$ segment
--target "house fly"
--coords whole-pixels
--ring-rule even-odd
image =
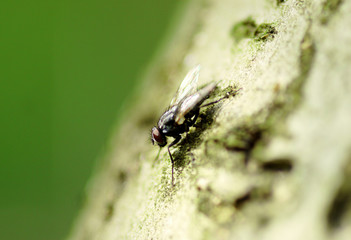
[[[172,168],[172,187],[174,184],[174,160],[169,149],[181,140],[181,134],[189,131],[189,128],[194,125],[199,115],[200,108],[214,104],[228,97],[228,95],[216,101],[202,105],[203,103],[210,95],[216,87],[216,83],[210,83],[200,89],[197,89],[197,85],[200,69],[200,65],[199,65],[190,70],[184,79],[171,102],[169,108],[161,116],[156,126],[151,129],[151,139],[153,144],[156,144],[162,148],[167,145],[167,137],[173,137],[174,139],[168,146],[168,152],[171,160]]]

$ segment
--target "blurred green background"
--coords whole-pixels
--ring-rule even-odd
[[[20,239],[53,240],[65,238],[83,201],[83,190],[97,158],[103,151],[103,147],[118,116],[122,105],[137,83],[137,77],[149,61],[169,29],[172,17],[179,8],[179,1],[151,0],[102,0],[18,1],[2,0],[0,5],[0,110],[1,114],[0,123],[0,240]]]

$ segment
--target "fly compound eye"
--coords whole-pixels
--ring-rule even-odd
[[[159,129],[155,127],[153,127],[151,133],[151,138],[154,145],[155,141],[160,147],[162,147],[166,145],[167,144],[165,136],[161,133]]]

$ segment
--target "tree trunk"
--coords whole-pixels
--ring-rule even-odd
[[[136,101],[130,106],[111,141],[108,153],[88,186],[86,203],[70,235],[70,240],[89,239],[310,239],[350,239],[351,233],[351,16],[351,0],[286,0],[276,1],[248,0],[244,1],[224,0],[193,1],[187,6],[177,28],[163,52],[145,75]],[[218,88],[211,98],[219,98],[231,89],[237,89],[237,94],[215,105],[202,109],[197,122],[175,147],[171,148],[175,163],[175,187],[171,186],[171,165],[167,149],[163,148],[158,156],[159,148],[151,144],[148,133],[170,101],[185,74],[196,64],[201,64],[200,85],[213,81],[218,81]]]

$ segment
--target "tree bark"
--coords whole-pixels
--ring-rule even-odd
[[[73,240],[86,239],[299,239],[350,239],[351,233],[351,16],[351,0],[279,1],[249,0],[245,1],[223,0],[194,1],[187,6],[172,37],[143,78],[142,85],[138,91],[136,102],[130,105],[111,140],[109,149],[87,189],[87,200],[69,238]],[[159,148],[152,145],[147,134],[167,106],[185,74],[196,64],[201,64],[200,84],[218,80],[218,87],[212,98],[219,98],[232,88],[238,90],[237,94],[211,107],[202,109],[198,121],[171,151],[175,161],[175,187],[171,186],[171,165],[167,150],[162,149],[157,159]]]

